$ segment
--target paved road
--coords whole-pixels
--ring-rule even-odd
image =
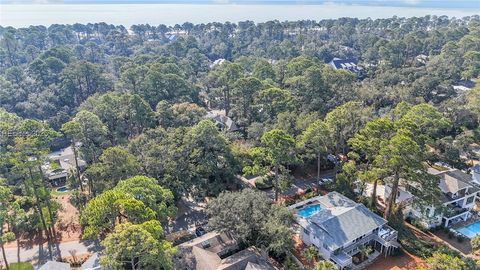
[[[73,241],[61,243],[57,246],[54,247],[54,253],[58,255],[58,251],[59,249],[62,256],[71,256],[69,251],[75,250],[77,255],[98,251],[98,247],[93,242],[89,241]],[[20,250],[20,261],[27,262],[25,261],[30,261],[34,263],[43,262],[49,259],[48,252],[48,248],[46,244],[42,246],[38,245],[39,246],[23,247]],[[5,248],[7,258],[9,262],[17,262],[17,250],[16,246],[11,248]]]

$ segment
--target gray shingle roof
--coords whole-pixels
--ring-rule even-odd
[[[306,228],[310,231],[326,245],[332,250],[334,250],[386,224],[386,220],[371,211],[362,204],[357,203],[336,192],[330,192],[328,195],[316,197],[316,201],[321,204],[321,210],[310,217],[304,218],[299,218],[299,222],[301,226]]]
[[[250,262],[249,261],[245,269],[246,270],[273,270],[274,268],[268,265],[263,263],[261,264],[254,263]]]
[[[362,69],[361,68],[357,66],[358,60],[354,58],[346,59],[334,58],[329,64],[333,67],[338,70],[339,69],[349,70],[353,72],[358,72]]]
[[[479,173],[480,173],[480,164],[475,164],[477,165],[474,165],[472,169],[473,169],[474,172]]]
[[[188,263],[179,265],[178,263],[174,262],[174,269],[181,270],[259,270],[276,270],[277,268],[273,267],[266,259],[262,257],[259,250],[254,247],[250,247],[234,254],[222,260],[218,255],[213,252],[209,251],[197,246],[191,247],[182,247],[181,250],[185,253],[181,256],[188,257]]]
[[[220,257],[215,253],[208,251],[196,246],[193,246],[192,251],[195,257],[196,261],[196,270],[209,270],[216,269],[220,266],[222,261]]]
[[[471,183],[470,183],[472,180],[472,176],[463,172],[459,170],[450,170],[452,171],[447,171],[437,174],[440,178],[440,182],[439,186],[441,190],[445,193],[455,193],[460,190],[468,187],[472,187]]]
[[[270,270],[275,270],[276,268],[267,263],[267,261],[261,256],[260,252],[257,248],[253,247],[249,247],[222,260],[221,265],[215,269],[218,270],[243,270],[247,268],[249,263],[252,263],[258,267],[257,269]],[[261,266],[264,268],[259,268]]]
[[[343,65],[342,67],[342,63],[344,65],[356,65],[358,63],[357,59],[352,58],[348,59],[346,59],[334,58],[330,63],[334,66],[336,67],[334,68],[341,69],[345,67]]]
[[[342,246],[358,238],[387,223],[387,221],[372,212],[363,205],[358,203],[356,206],[341,214],[333,217],[317,225],[322,228],[323,231],[327,232],[329,236],[327,239],[326,244],[334,249]]]

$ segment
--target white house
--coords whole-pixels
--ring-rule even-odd
[[[354,73],[359,74],[363,69],[362,67],[358,66],[358,60],[353,58],[347,59],[334,58],[334,59],[329,62],[329,65],[333,67],[333,68],[337,70],[341,69],[353,72]]]
[[[297,222],[301,228],[300,236],[303,242],[307,245],[312,245],[316,247],[322,257],[335,263],[339,269],[361,269],[381,254],[389,255],[398,247],[397,238],[398,234],[395,230],[388,226],[386,220],[371,211],[362,204],[357,203],[336,192],[332,192],[323,196],[319,196],[300,202],[289,207],[290,209],[294,210]],[[371,247],[371,253],[363,260],[359,260],[361,251],[365,247]]]
[[[206,118],[211,119],[213,120],[219,129],[232,132],[236,131],[240,130],[239,129],[234,121],[229,117],[225,115],[225,111],[223,110],[212,110],[207,112]]]
[[[452,169],[445,171],[429,172],[439,177],[439,187],[443,195],[439,198],[441,202],[441,207],[432,205],[420,208],[414,204],[415,196],[410,193],[410,187],[404,185],[400,187],[399,193],[401,194],[397,199],[397,203],[404,203],[404,207],[403,212],[405,217],[417,220],[423,227],[430,228],[442,225],[446,227],[458,222],[468,220],[472,215],[471,211],[475,206],[475,202],[479,189],[474,185],[472,176],[456,169]],[[382,197],[389,198],[391,189],[387,186]]]

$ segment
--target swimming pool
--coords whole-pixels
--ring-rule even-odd
[[[318,204],[314,204],[316,205],[310,205],[306,206],[297,212],[298,215],[305,218],[309,217],[317,213],[321,210],[321,206]]]
[[[480,221],[476,221],[478,222],[473,223],[461,228],[457,229],[457,231],[471,239],[472,238],[480,234]]]
[[[56,188],[58,189],[55,191],[59,192],[63,192],[61,193],[65,192],[68,192],[69,190],[67,186],[62,186],[64,187]]]

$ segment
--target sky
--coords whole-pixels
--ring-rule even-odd
[[[480,8],[480,0],[0,0],[0,4],[97,4],[134,4],[147,3],[192,4],[332,4],[358,5],[367,6],[381,6],[404,7],[419,7],[442,8]]]

